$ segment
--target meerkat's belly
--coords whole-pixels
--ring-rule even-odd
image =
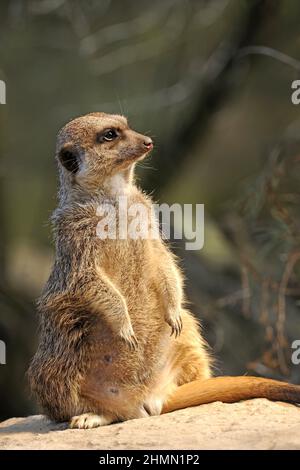
[[[174,339],[170,337],[169,327],[162,322],[151,321],[151,317],[147,319],[147,311],[135,312],[133,326],[138,342],[137,348],[133,351],[124,340],[116,336],[105,324],[100,318],[96,325],[91,339],[90,356],[90,365],[82,381],[81,390],[82,396],[92,402],[97,410],[113,413],[120,418],[139,417],[144,413],[143,404],[148,401],[152,390],[157,386],[168,362],[168,356],[171,344]],[[140,320],[143,312],[143,321]]]
[[[122,249],[115,246],[114,257],[106,260],[103,267],[106,273],[125,299],[133,329],[137,340],[137,348],[133,351],[128,344],[109,329],[100,315],[93,333],[90,366],[83,380],[81,389],[83,396],[94,403],[96,408],[111,413],[116,413],[119,418],[139,417],[139,412],[143,414],[143,404],[149,401],[153,391],[161,380],[162,376],[167,377],[164,371],[168,368],[169,356],[174,338],[170,336],[170,327],[165,321],[161,298],[156,285],[157,280],[152,270],[148,266],[147,258],[143,243],[127,245],[127,252],[125,257]],[[149,407],[153,407],[155,400],[151,399]]]

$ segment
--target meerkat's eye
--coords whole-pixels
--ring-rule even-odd
[[[117,130],[112,128],[113,129],[108,129],[101,133],[97,135],[97,142],[101,143],[106,141],[108,142],[113,140],[117,138],[119,134],[118,134]]]

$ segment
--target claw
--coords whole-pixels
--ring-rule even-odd
[[[181,316],[177,315],[175,318],[175,316],[171,316],[166,319],[167,323],[171,326],[171,332],[170,336],[175,336],[175,338],[179,337],[179,336],[181,333],[183,325]]]
[[[136,337],[132,328],[131,326],[129,329],[121,331],[120,334],[120,335],[125,342],[127,343],[131,350],[136,350],[138,347],[138,341]]]
[[[126,340],[127,341],[129,345],[132,350],[136,350],[138,346],[138,342],[136,336],[133,334],[131,337]]]

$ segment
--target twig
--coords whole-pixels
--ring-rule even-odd
[[[270,57],[283,63],[290,66],[300,72],[300,61],[282,52],[272,48],[265,46],[249,46],[240,50],[237,56],[237,59],[240,59],[246,56],[251,55],[262,55]]]
[[[214,302],[214,305],[219,308],[223,308],[227,306],[231,306],[243,300],[245,297],[250,296],[250,293],[248,289],[244,290],[245,289],[241,289],[237,291],[225,296],[218,299]]]

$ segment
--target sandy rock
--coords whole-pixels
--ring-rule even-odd
[[[300,449],[300,408],[296,406],[277,402],[271,402],[265,399],[256,399],[233,404],[226,404],[219,402],[186,409],[160,416],[134,420],[89,430],[72,430],[67,428],[65,424],[58,425],[47,420],[44,416],[40,415],[23,418],[13,418],[0,423],[0,449],[103,449],[107,450],[118,449]]]

